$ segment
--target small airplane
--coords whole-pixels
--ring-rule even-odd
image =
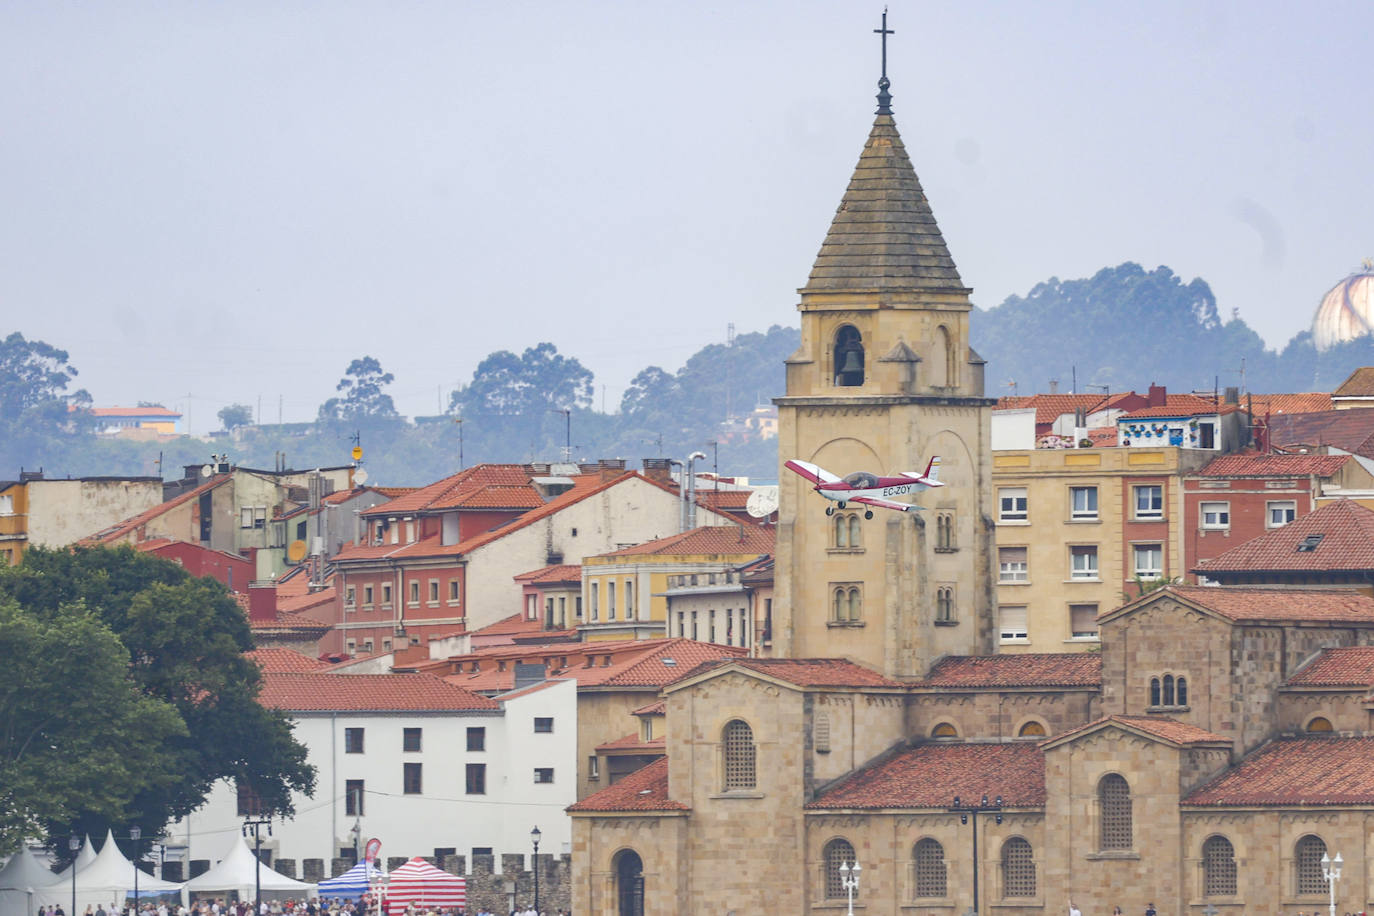
[[[937,478],[941,459],[937,456],[931,458],[924,473],[904,472],[895,477],[881,477],[866,471],[854,472],[842,478],[814,464],[796,459],[786,461],[785,466],[813,484],[813,489],[827,499],[838,503],[838,508],[845,509],[849,502],[904,512],[924,508],[914,504],[894,501],[887,498],[944,486]],[[826,506],[826,514],[832,516],[837,506]],[[865,519],[873,518],[873,510],[866,509]]]

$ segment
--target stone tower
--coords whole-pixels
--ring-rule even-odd
[[[780,460],[803,458],[842,476],[860,469],[886,475],[923,470],[930,456],[941,456],[940,478],[948,485],[915,497],[925,511],[906,513],[877,509],[869,520],[860,506],[825,515],[825,502],[805,481],[782,467],[772,655],[793,657],[846,656],[873,666],[890,677],[920,677],[940,655],[990,653],[994,648],[992,571],[995,552],[991,514],[990,400],[984,397],[983,362],[969,346],[970,290],[963,285],[899,135],[883,75],[876,120],[800,298],[802,346],[786,363],[786,395],[778,399]]]

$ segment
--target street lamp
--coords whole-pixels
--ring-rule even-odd
[[[539,889],[538,856],[538,850],[542,833],[536,825],[530,834],[533,845],[533,849],[534,853],[533,857],[534,887],[534,908],[536,916],[540,915]]]
[[[1335,916],[1334,890],[1336,881],[1340,880],[1343,862],[1342,855],[1338,852],[1333,860],[1325,851],[1321,860],[1323,878],[1328,882],[1330,897],[1330,916]]]
[[[133,860],[134,878],[134,890],[135,912],[138,912],[139,902],[138,884],[139,874],[139,869],[138,865],[140,849],[140,842],[142,833],[140,825],[132,825],[129,831],[129,835],[134,843],[134,856]]]
[[[841,884],[846,890],[848,903],[847,916],[854,916],[853,905],[853,897],[860,883],[861,867],[856,859],[852,866],[842,861],[838,868],[841,876]]]
[[[255,916],[261,916],[262,909],[261,892],[261,828],[266,826],[268,835],[272,835],[270,817],[247,818],[242,828],[242,834],[246,837],[251,829],[255,839],[255,858],[256,862],[255,885]]]
[[[76,890],[77,854],[82,846],[82,841],[78,836],[74,835],[69,838],[68,847],[72,854],[72,904],[71,915],[75,916],[76,912]]]
[[[969,824],[970,814],[973,818],[972,831],[973,871],[973,896],[972,915],[977,916],[979,900],[979,884],[977,832],[977,815],[981,813],[994,813],[996,823],[1000,825],[1003,821],[1002,808],[1002,798],[999,794],[991,805],[985,793],[979,803],[961,804],[961,798],[956,796],[951,807],[946,810],[952,813],[960,813],[960,824]]]

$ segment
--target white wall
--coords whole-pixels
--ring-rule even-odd
[[[27,483],[28,507],[28,543],[35,546],[56,547],[66,546],[162,503],[162,486],[160,480],[35,480]]]
[[[991,416],[991,446],[993,451],[1020,449],[1030,449],[1035,447],[1035,408],[1021,409],[993,410]]]

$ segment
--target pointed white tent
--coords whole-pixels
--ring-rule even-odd
[[[74,866],[70,865],[55,876],[58,881],[70,881],[73,866],[79,872],[96,860],[97,855],[89,834],[84,837],[84,843],[77,855]]]
[[[186,883],[186,889],[192,896],[207,897],[226,897],[236,892],[240,900],[252,901],[255,895],[258,870],[258,860],[242,836],[235,834],[231,845],[223,859],[212,868]],[[263,864],[261,868],[261,887],[263,900],[300,899],[314,895],[315,885],[294,880]]]
[[[35,895],[37,890],[53,883],[57,875],[36,858],[27,846],[22,846],[0,872],[0,916],[27,916],[35,912],[38,904]]]
[[[119,850],[110,831],[101,850],[90,864],[76,871],[76,892],[77,914],[82,913],[88,904],[93,908],[123,901],[132,894],[134,883],[134,864]],[[66,879],[36,890],[34,903],[71,905],[71,878],[69,872]],[[157,894],[175,895],[184,898],[184,885],[163,880],[141,871],[138,877],[140,895]]]

